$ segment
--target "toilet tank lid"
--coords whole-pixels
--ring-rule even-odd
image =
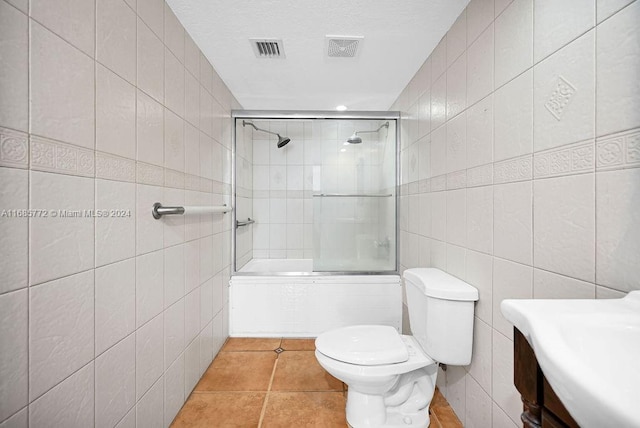
[[[447,273],[435,268],[412,268],[404,271],[403,277],[408,281],[415,285],[426,295],[432,297],[446,300],[467,301],[474,301],[478,300],[478,290],[469,284]]]

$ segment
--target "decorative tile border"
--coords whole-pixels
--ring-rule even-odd
[[[212,193],[213,191],[213,180],[206,178],[201,177],[200,180],[200,191],[203,192],[208,193]]]
[[[140,162],[136,162],[136,179],[137,183],[151,185],[160,186],[164,186],[164,169],[161,167],[153,165]]]
[[[214,180],[213,183],[213,193],[217,194],[221,194],[224,192],[225,184],[221,182]],[[252,190],[248,189],[249,192],[252,193]]]
[[[594,140],[589,140],[563,146],[556,148],[534,153],[534,178],[538,178],[553,177],[593,171],[595,166],[594,145]]]
[[[5,166],[19,168],[28,168],[29,162],[29,143],[28,134],[22,132],[0,127],[0,166]]]
[[[467,187],[475,187],[487,185],[491,185],[493,182],[493,164],[487,164],[472,168],[467,170]]]
[[[269,197],[271,198],[275,198],[286,199],[287,197],[287,191],[285,190],[270,190],[269,193]]]
[[[124,158],[110,154],[100,152],[96,152],[96,178],[110,179],[119,181],[134,182],[136,181],[136,164],[134,160]]]
[[[164,174],[164,183],[165,187],[169,187],[173,188],[184,189],[185,185],[185,174],[182,172],[169,169],[165,169]]]
[[[419,192],[419,186],[418,181],[414,181],[414,182],[409,183],[409,195],[418,194]]]
[[[450,190],[466,188],[467,184],[467,174],[466,170],[462,170],[447,174],[446,179],[446,184],[447,190]]]
[[[430,190],[431,184],[430,179],[423,179],[418,182],[419,189],[419,193],[426,193],[430,192]]]
[[[445,175],[441,175],[431,178],[431,191],[433,192],[446,190],[447,180],[447,176]]]
[[[599,138],[596,141],[597,158],[596,165],[597,170],[607,170],[634,167],[640,167],[640,128],[635,129]]]
[[[200,187],[200,178],[197,176],[189,174],[185,174],[185,189],[188,190],[199,191]]]
[[[532,179],[532,170],[533,162],[532,155],[526,155],[524,156],[494,163],[494,184],[507,183],[528,180]]]
[[[92,150],[32,135],[30,139],[31,169],[36,170],[81,176],[90,177],[95,177],[95,164],[94,151]]]

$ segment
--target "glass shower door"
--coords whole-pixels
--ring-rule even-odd
[[[323,152],[322,165],[315,172],[313,179],[315,187],[313,194],[313,270],[319,272],[376,272],[396,270],[396,121],[366,120],[352,121],[338,121],[338,140],[323,139],[321,143]],[[353,144],[347,143],[357,131],[360,143]],[[324,122],[322,126],[329,127],[334,125]]]

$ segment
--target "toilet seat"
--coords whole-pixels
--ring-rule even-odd
[[[358,325],[336,329],[320,335],[316,340],[316,348],[322,354],[332,359],[342,362],[356,365],[371,366],[393,364],[405,362],[409,359],[409,351],[400,334],[393,327],[381,325]]]
[[[436,363],[433,359],[424,353],[414,337],[405,335],[398,335],[403,343],[410,357],[403,362],[379,365],[361,365],[344,362],[330,357],[323,353],[317,348],[315,352],[316,357],[323,367],[330,369],[333,374],[339,377],[341,374],[358,373],[358,376],[376,378],[397,375],[410,372],[417,369],[429,366]]]

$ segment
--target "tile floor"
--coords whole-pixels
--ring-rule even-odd
[[[209,367],[174,421],[171,427],[320,427],[324,428],[347,427],[345,416],[346,389],[344,384],[330,375],[319,366],[314,355],[314,339],[274,339],[230,338]],[[442,395],[437,391],[431,406],[431,428],[463,427]]]

